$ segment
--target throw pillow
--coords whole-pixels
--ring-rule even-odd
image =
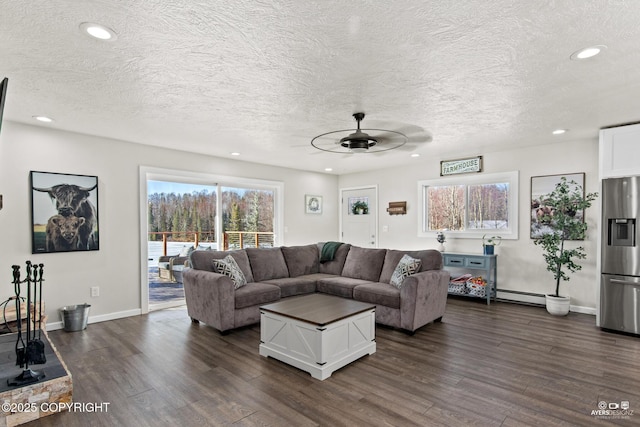
[[[213,262],[215,272],[226,275],[226,276],[230,277],[234,284],[234,290],[246,285],[247,282],[245,277],[235,260],[231,255],[227,255],[224,259],[214,259]]]
[[[420,269],[421,263],[420,259],[413,258],[405,254],[400,260],[394,271],[390,280],[390,284],[400,289],[405,278],[414,274]]]
[[[193,246],[189,246],[185,245],[181,250],[178,256],[180,257],[184,257],[189,256],[192,251],[193,253],[194,248]]]

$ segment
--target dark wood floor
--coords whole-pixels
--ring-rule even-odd
[[[497,426],[640,425],[640,338],[603,332],[595,327],[595,317],[573,313],[563,318],[550,317],[543,308],[501,303],[486,306],[475,301],[452,299],[442,323],[428,325],[412,335],[379,326],[377,330],[377,351],[338,371],[325,381],[313,380],[310,375],[275,360],[258,356],[259,326],[241,329],[224,336],[208,326],[191,323],[184,308],[165,310],[145,315],[89,325],[84,332],[53,331],[49,335],[73,374],[75,402],[110,404],[106,413],[60,413],[28,424],[32,426],[203,426],[207,425],[270,426],[413,426]],[[634,414],[625,419],[599,419],[591,415],[600,402],[617,403],[627,400]]]

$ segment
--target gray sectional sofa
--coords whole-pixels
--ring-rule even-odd
[[[238,327],[259,323],[260,317],[259,306],[289,297],[317,292],[358,300],[376,305],[376,323],[402,329],[412,333],[417,329],[431,322],[440,320],[445,311],[449,279],[449,273],[442,269],[443,264],[441,252],[434,250],[406,251],[364,248],[343,244],[336,249],[332,260],[320,263],[324,243],[302,246],[263,248],[255,248],[232,251],[194,251],[190,256],[191,267],[183,270],[183,281],[188,314],[194,322],[200,321],[215,328],[224,333]],[[246,279],[247,284],[238,288],[228,275],[216,273],[213,260],[226,258],[230,254]],[[399,288],[390,284],[392,276],[404,254],[421,261],[419,271],[403,279]]]

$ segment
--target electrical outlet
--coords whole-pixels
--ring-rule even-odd
[[[99,287],[97,286],[93,286],[95,287],[91,287],[91,297],[99,297],[100,293],[99,291]]]

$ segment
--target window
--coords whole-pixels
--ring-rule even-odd
[[[271,189],[228,187],[222,187],[221,192],[222,203],[221,207],[222,217],[223,241],[222,249],[226,250],[233,249],[240,249],[248,247],[274,247],[274,230],[275,190]]]
[[[434,236],[437,231],[445,230],[452,236],[472,238],[481,238],[485,234],[498,235],[508,239],[518,239],[518,216],[517,211],[518,189],[518,171],[505,173],[451,177],[432,180],[418,181],[418,187],[421,210],[419,232],[420,237]]]

